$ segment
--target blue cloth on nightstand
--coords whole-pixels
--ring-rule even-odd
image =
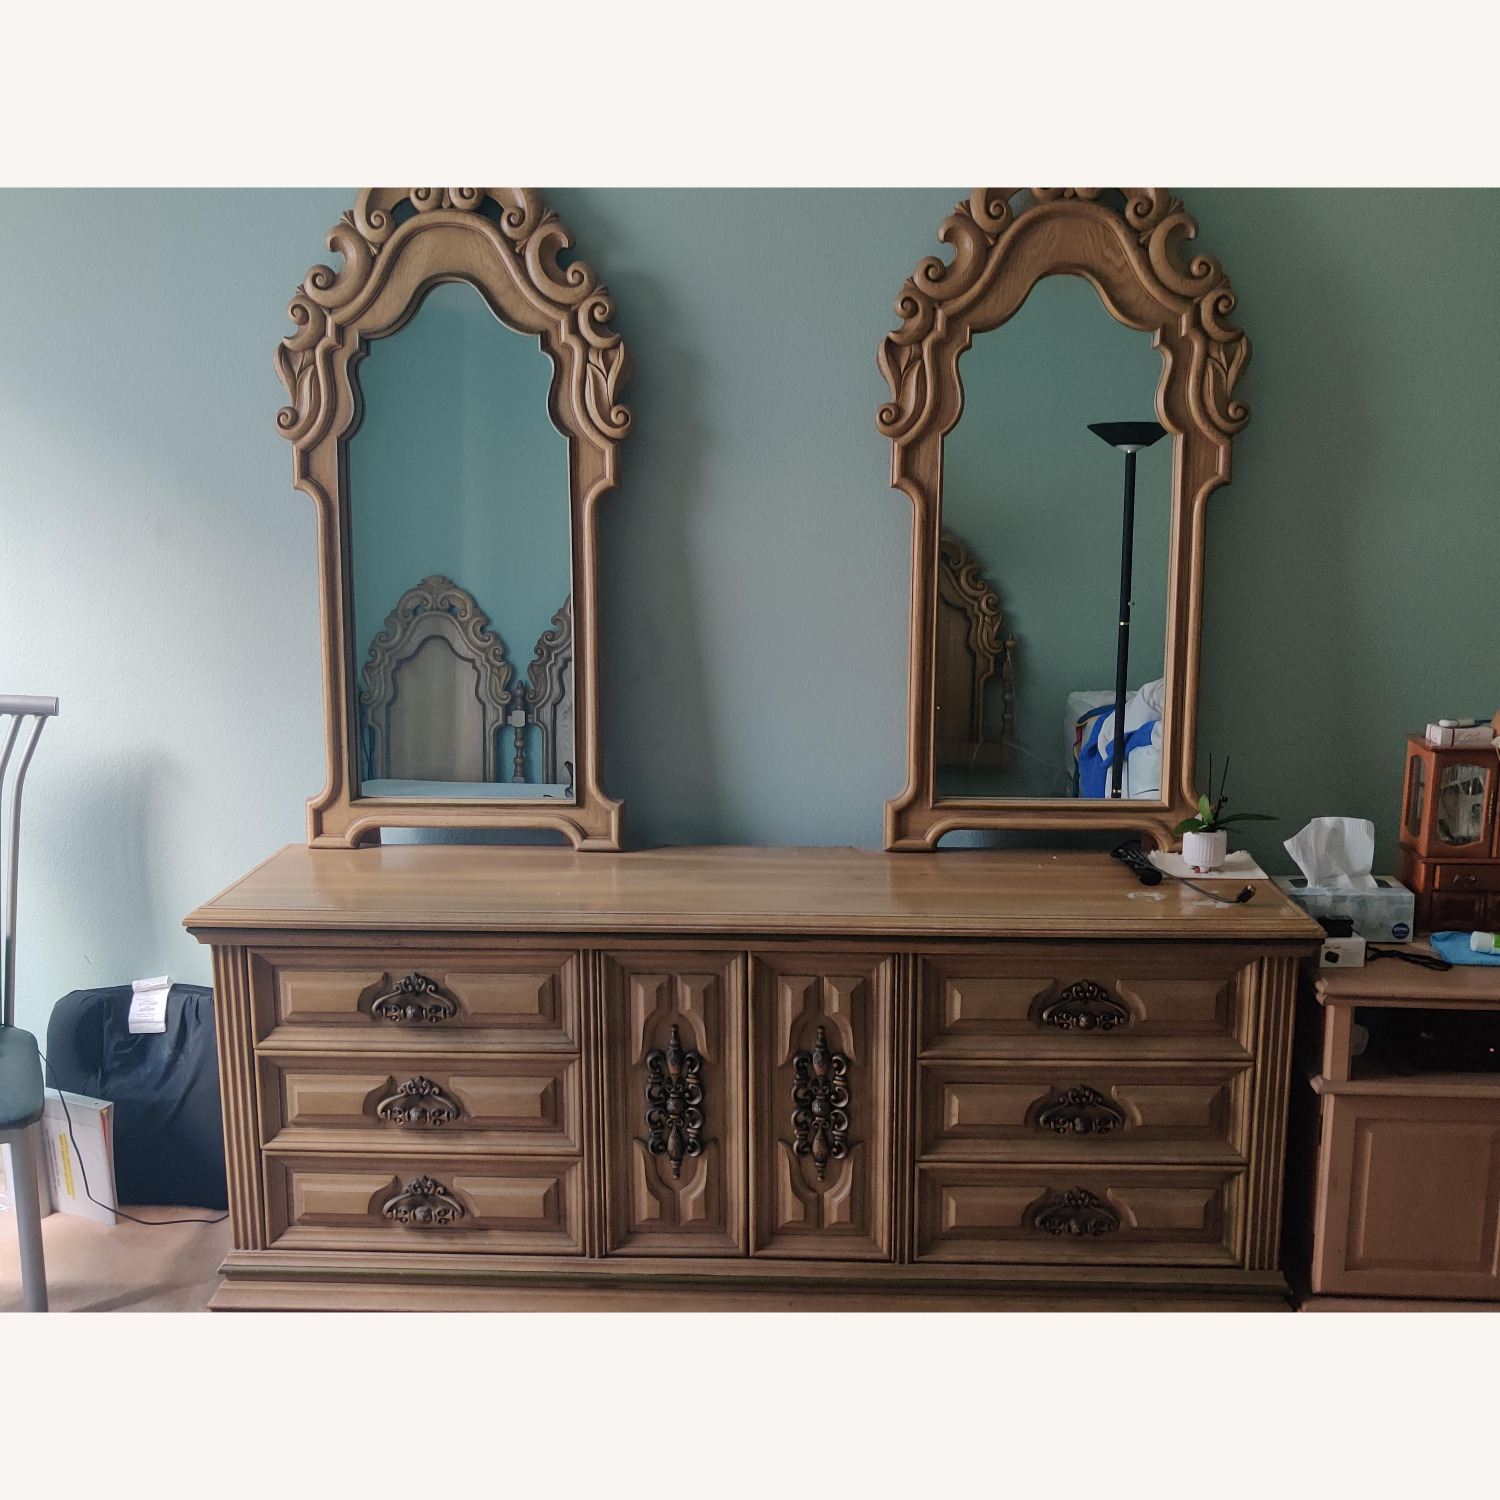
[[[1469,947],[1470,933],[1446,931],[1430,934],[1431,947],[1442,957],[1454,965],[1500,965],[1500,954],[1476,952]]]

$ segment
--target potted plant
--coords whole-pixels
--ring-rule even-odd
[[[1229,758],[1226,757],[1220,782],[1219,796],[1212,802],[1208,794],[1200,794],[1197,814],[1182,821],[1173,829],[1183,840],[1182,856],[1185,862],[1199,873],[1208,873],[1221,868],[1227,855],[1227,825],[1244,821],[1273,821],[1274,815],[1246,812],[1224,814],[1223,810],[1228,801],[1225,790]],[[1208,786],[1212,793],[1212,760],[1210,756]]]

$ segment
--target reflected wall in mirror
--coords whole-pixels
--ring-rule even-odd
[[[380,828],[551,829],[581,848],[619,848],[621,805],[603,793],[597,773],[596,503],[617,481],[617,450],[632,420],[618,397],[629,367],[607,292],[585,261],[571,256],[572,236],[533,189],[365,189],[327,239],[342,268],[314,267],[290,304],[295,330],[278,348],[277,368],[292,400],[276,420],[294,448],[296,482],[318,505],[328,783],[309,803],[309,842],[347,846],[378,836]]]
[[[570,609],[572,582],[567,442],[547,416],[553,370],[537,339],[518,335],[500,323],[474,286],[458,282],[436,285],[399,333],[374,342],[354,373],[362,394],[362,425],[348,441],[347,464],[355,644],[365,652],[353,713],[359,734],[360,795],[570,800],[571,744],[560,766],[544,755],[542,728],[526,671]],[[563,658],[557,686],[562,700],[571,701],[570,660]]]
[[[1230,478],[1232,439],[1250,415],[1232,391],[1249,358],[1249,340],[1229,322],[1236,298],[1218,261],[1186,246],[1198,231],[1181,202],[1164,189],[976,189],[938,229],[952,256],[923,259],[895,304],[903,323],[881,346],[878,364],[892,392],[876,423],[892,443],[892,480],[914,503],[907,786],[886,808],[886,847],[924,849],[958,829],[1136,829],[1164,847],[1197,803],[1193,772],[1206,499]],[[1091,426],[1139,422],[1168,437],[1127,459]],[[1117,748],[1121,796],[1111,795]]]
[[[935,780],[938,799],[1103,797],[1112,756],[1122,537],[1122,459],[1088,429],[1091,422],[1152,415],[1162,361],[1149,336],[1114,320],[1087,279],[1059,274],[1039,281],[1016,314],[1000,328],[977,336],[959,361],[965,415],[944,441],[941,522],[945,534],[961,540],[975,567],[998,597],[1011,647],[1003,654],[1011,676],[1008,692],[985,694],[982,736],[955,732],[954,719],[970,708],[944,669],[946,566],[939,573],[938,667],[934,675]],[[1133,575],[1124,795],[1158,801],[1160,784],[1160,681],[1164,674],[1171,508],[1171,446],[1162,442],[1138,455],[1133,530]]]

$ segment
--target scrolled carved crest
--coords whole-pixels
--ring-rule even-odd
[[[551,619],[550,628],[539,637],[528,671],[530,708],[541,733],[542,780],[553,784],[571,780],[573,755],[572,706],[573,614],[571,595]]]
[[[1119,1230],[1122,1220],[1117,1212],[1086,1189],[1076,1187],[1046,1194],[1032,1209],[1031,1220],[1034,1229],[1057,1236],[1066,1235],[1076,1238],[1096,1238]]]
[[[968,657],[969,695],[966,709],[968,742],[958,763],[969,764],[974,751],[984,745],[987,687],[999,664],[1002,690],[1002,720],[999,744],[1002,765],[1011,763],[1015,738],[1015,638],[1002,637],[1003,617],[996,589],[960,537],[945,529],[939,539],[939,598],[961,612],[966,622],[964,645]],[[948,649],[948,638],[940,628],[937,645],[940,653]]]
[[[1094,1089],[1080,1085],[1062,1091],[1038,1110],[1036,1120],[1038,1127],[1060,1134],[1108,1134],[1128,1123],[1125,1112]]]
[[[433,1081],[418,1074],[396,1086],[392,1092],[376,1104],[377,1117],[392,1124],[415,1127],[437,1128],[457,1120],[463,1115],[462,1106]]]
[[[454,1018],[458,1012],[457,1003],[440,989],[434,981],[418,972],[404,977],[375,997],[371,1004],[371,1017],[399,1024],[435,1024]]]
[[[1081,980],[1067,986],[1056,999],[1042,1007],[1039,1017],[1041,1024],[1072,1031],[1109,1031],[1129,1025],[1132,1016],[1127,1006],[1114,998],[1102,987],[1093,981]]]
[[[1227,320],[1237,304],[1232,287],[1218,260],[1206,254],[1185,254],[1183,244],[1196,238],[1199,228],[1180,200],[1161,188],[980,189],[961,202],[939,228],[938,240],[955,248],[951,263],[935,255],[923,259],[903,287],[895,305],[902,325],[882,342],[877,361],[893,397],[877,414],[880,432],[896,440],[904,439],[930,415],[937,384],[932,344],[950,337],[950,328],[1007,256],[1014,236],[1036,214],[1054,211],[1087,213],[1118,226],[1121,243],[1133,254],[1137,271],[1166,311],[1188,314],[1193,356],[1194,410],[1225,437],[1238,432],[1249,422],[1249,408],[1232,393],[1251,356],[1248,338]]]
[[[392,774],[388,764],[387,714],[397,695],[397,673],[434,634],[443,638],[460,659],[472,664],[477,674],[476,688],[483,715],[483,762],[485,780],[498,780],[497,733],[514,695],[511,685],[513,670],[504,641],[491,629],[491,621],[468,591],[442,575],[429,575],[402,595],[371,644],[362,674],[364,684],[359,701],[363,725],[370,737],[369,775],[379,778]]]
[[[466,1211],[462,1203],[443,1185],[429,1176],[423,1175],[405,1184],[402,1192],[385,1201],[381,1210],[382,1216],[398,1224],[421,1229],[450,1227],[465,1217]]]
[[[343,259],[343,267],[313,266],[287,309],[297,331],[283,339],[277,351],[277,371],[291,401],[277,413],[277,429],[299,447],[316,440],[334,402],[332,357],[344,342],[343,332],[379,289],[390,260],[428,227],[462,217],[486,237],[533,309],[536,323],[549,326],[558,341],[575,341],[581,355],[578,403],[599,442],[616,442],[630,430],[631,414],[618,398],[629,368],[626,346],[608,326],[615,312],[607,290],[589,266],[580,259],[562,267],[558,256],[575,244],[571,233],[535,190],[510,188],[374,188],[361,190],[354,209],[344,214],[327,236],[327,247]]]

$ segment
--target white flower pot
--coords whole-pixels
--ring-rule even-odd
[[[1221,830],[1210,833],[1188,832],[1183,834],[1182,856],[1186,864],[1202,872],[1214,871],[1221,868],[1227,855],[1227,831]]]

